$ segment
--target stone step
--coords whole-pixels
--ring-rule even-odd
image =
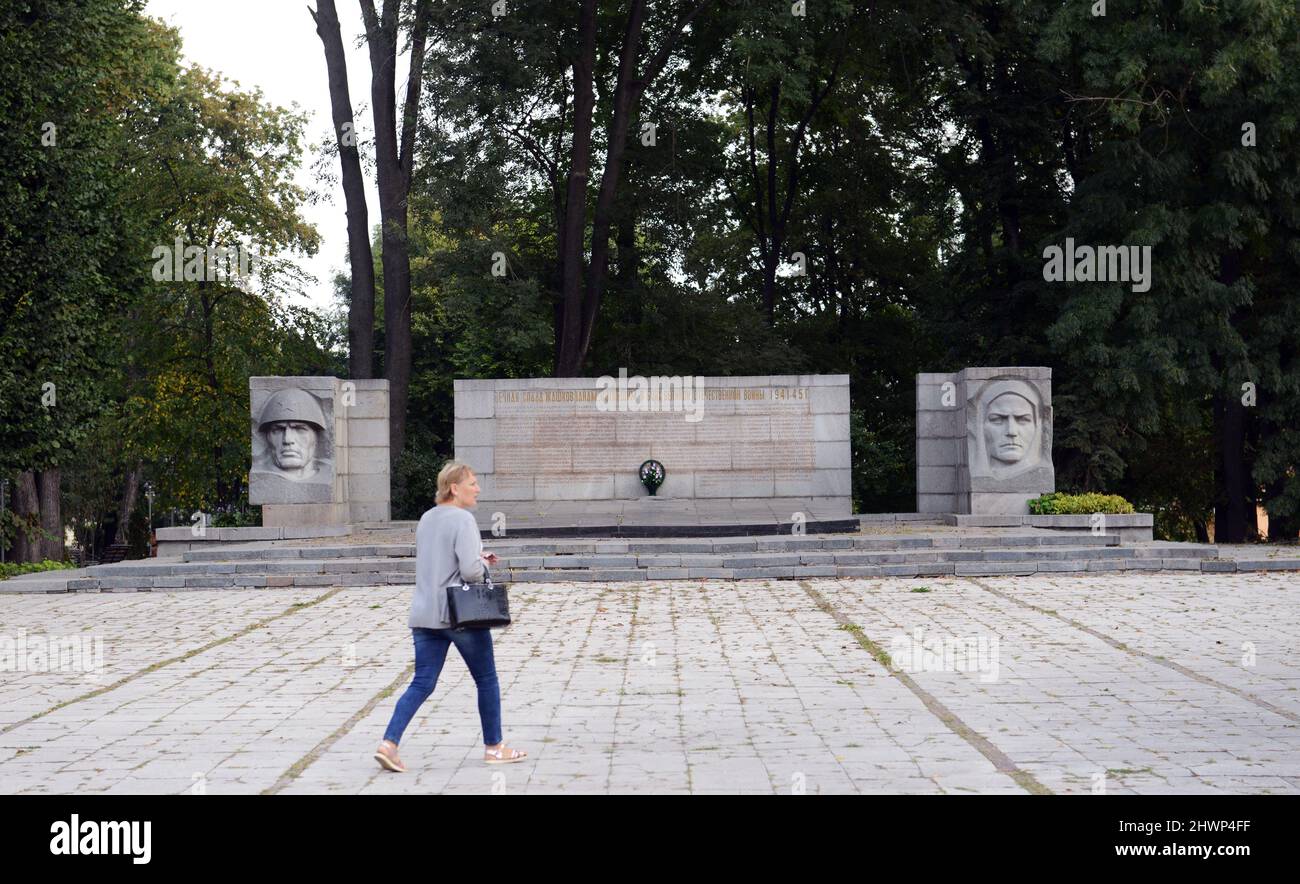
[[[1110,535],[1071,535],[1044,531],[1036,534],[980,535],[937,534],[933,535],[816,535],[781,537],[690,538],[645,540],[587,540],[516,538],[494,540],[484,546],[502,555],[605,555],[655,553],[682,554],[715,554],[757,552],[785,552],[807,550],[869,550],[1058,547],[1119,547],[1119,539]],[[184,562],[226,562],[230,561],[311,558],[414,557],[414,544],[378,544],[370,545],[252,547],[186,551],[182,555]]]
[[[1162,559],[1183,558],[1197,560],[1213,556],[1213,548],[1149,548],[1089,545],[1077,547],[1052,544],[1040,547],[1006,548],[803,549],[796,551],[763,550],[702,553],[657,552],[620,554],[557,554],[535,555],[509,553],[502,555],[497,570],[608,569],[678,567],[705,567],[740,568],[830,564],[841,565],[872,565],[941,562],[1080,560],[1119,558]],[[83,576],[115,578],[244,575],[415,572],[414,557],[371,556],[351,558],[241,558],[234,561],[168,562],[137,562],[86,569]]]
[[[653,562],[633,567],[558,567],[498,569],[498,578],[513,583],[546,582],[620,582],[657,580],[714,579],[792,579],[822,577],[896,577],[915,578],[937,576],[969,577],[1110,572],[1194,571],[1212,573],[1300,569],[1300,559],[1224,560],[1199,556],[1165,557],[1131,555],[1082,558],[946,561],[907,561],[860,564],[791,562],[777,565],[770,559],[760,564],[735,562],[710,566],[684,562],[675,565]],[[227,588],[350,587],[374,585],[413,585],[412,571],[333,567],[322,571],[290,573],[225,572],[205,575],[194,574],[78,577],[62,581],[28,581],[0,589],[6,592],[101,592],[168,591]],[[341,562],[328,565],[362,564]]]
[[[529,525],[523,520],[512,520],[512,534],[521,537],[574,537],[663,538],[746,535],[763,536],[787,534],[791,529],[791,521],[782,519],[762,522],[748,522],[730,521],[713,523],[691,520],[676,525],[662,522],[645,523],[593,520],[589,524],[560,526],[554,525]],[[809,519],[803,523],[805,528],[824,533],[857,533],[862,525],[856,517]],[[481,534],[486,543],[491,537],[491,528],[481,528]]]
[[[691,567],[758,567],[765,564],[889,564],[907,562],[972,562],[1006,560],[1121,558],[1215,558],[1217,549],[1201,546],[1104,546],[1094,543],[1082,547],[1048,543],[1032,547],[948,547],[802,546],[791,549],[731,549],[720,547],[662,546],[634,552],[553,551],[549,545],[534,553],[527,548],[500,551],[500,568],[619,568],[685,564]],[[238,550],[231,560],[211,560],[212,550],[188,556],[186,562],[133,562],[86,569],[85,576],[100,577],[219,575],[223,573],[305,573],[411,571],[416,568],[411,545],[386,547],[385,554],[328,558],[298,558],[318,551],[315,546],[285,549]],[[359,551],[373,552],[375,547],[360,547]]]
[[[0,580],[0,594],[17,594],[60,593],[68,591],[69,577],[44,577],[40,579],[32,579],[22,580],[15,578]]]
[[[962,576],[1109,571],[1181,571],[1218,572],[1300,570],[1300,558],[1221,559],[1215,545],[1158,542],[1121,546],[1114,536],[1028,531],[998,534],[984,533],[882,534],[603,540],[503,538],[489,546],[502,557],[493,574],[510,581],[590,581],[949,575]],[[47,572],[0,581],[0,592],[128,591],[240,587],[411,585],[415,576],[414,544],[261,545],[187,551],[182,556],[103,565],[67,572]]]
[[[711,567],[738,568],[830,564],[843,565],[866,565],[912,563],[1065,559],[1130,558],[1136,555],[1132,549],[1103,547],[1011,550],[896,550],[892,551],[814,550],[795,552],[749,552],[738,554],[688,554],[586,555],[503,556],[498,567],[505,569],[574,569],[652,567]]]
[[[671,541],[541,542],[529,539],[495,541],[485,546],[503,555],[518,552],[525,554],[604,554],[635,553],[726,553],[805,550],[810,549],[853,549],[866,550],[1034,547],[1039,546],[1119,546],[1119,538],[1103,535],[1065,535],[1046,532],[1032,535],[898,535],[810,536],[774,538],[695,538]]]

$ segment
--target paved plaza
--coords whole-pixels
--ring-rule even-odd
[[[840,579],[516,584],[511,595],[516,624],[495,634],[506,742],[530,751],[526,762],[484,766],[473,682],[456,650],[401,743],[406,774],[382,772],[370,756],[412,671],[408,586],[0,595],[0,793],[458,793],[804,793],[1300,793],[1300,575],[1162,573],[980,578]],[[49,638],[81,654],[71,670],[64,655],[32,655]]]

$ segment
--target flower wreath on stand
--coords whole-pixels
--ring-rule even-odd
[[[655,496],[659,487],[663,484],[666,474],[665,468],[658,460],[648,459],[639,467],[639,478],[648,491],[650,496]]]

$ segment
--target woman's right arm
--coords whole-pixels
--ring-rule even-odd
[[[462,579],[467,583],[481,582],[484,576],[484,564],[480,556],[482,544],[477,524],[472,515],[463,521],[457,532],[455,546],[456,556]]]

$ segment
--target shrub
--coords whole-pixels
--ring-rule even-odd
[[[242,508],[233,508],[217,512],[212,517],[209,523],[210,527],[257,527],[261,525],[261,513],[260,506],[255,508],[250,506]]]
[[[869,428],[867,417],[862,410],[854,410],[850,416],[851,451],[852,463],[851,482],[854,513],[894,512],[913,509],[915,505],[915,486],[911,478],[915,475],[913,449]]]
[[[391,511],[393,520],[408,520],[419,519],[424,512],[435,505],[438,472],[450,457],[447,452],[438,450],[428,436],[420,440],[411,440],[393,465]]]
[[[1134,506],[1120,496],[1095,493],[1074,494],[1058,493],[1048,493],[1028,502],[1029,513],[1039,515],[1090,514],[1096,513],[1117,514],[1127,514],[1135,512]]]
[[[0,579],[4,579],[21,574],[55,570],[69,569],[77,567],[72,561],[57,561],[46,559],[38,563],[17,563],[7,562],[0,565]]]

